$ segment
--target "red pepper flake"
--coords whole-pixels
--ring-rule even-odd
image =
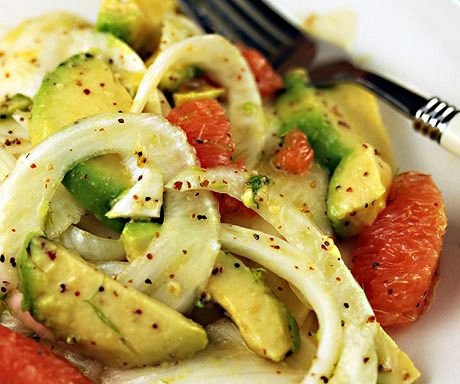
[[[369,316],[367,320],[367,322],[374,322],[376,321],[376,317],[374,316]]]
[[[169,277],[170,279],[174,279],[175,277],[175,275],[174,274],[170,274]]]
[[[200,186],[205,188],[209,186],[209,182],[208,180],[204,180],[201,184],[200,182]]]
[[[34,163],[32,163],[30,166],[30,168],[34,169],[38,166]]]
[[[148,260],[152,260],[153,258],[153,254],[149,253],[146,255],[146,256]]]
[[[183,183],[179,181],[178,181],[174,183],[173,188],[173,189],[181,191],[180,190],[182,189]]]
[[[80,296],[80,292],[79,291],[75,291],[74,294],[77,298],[78,297]]]
[[[86,87],[83,91],[83,93],[86,95],[88,95],[92,92],[88,89]]]
[[[367,172],[366,170],[363,174],[364,177],[367,177],[369,174],[368,170]]]
[[[353,192],[353,191],[352,187],[348,187],[346,190],[346,192]]]
[[[140,199],[139,198],[138,195],[133,195],[133,199],[136,200]]]
[[[343,127],[346,128],[350,128],[350,125],[346,122],[342,120],[341,120],[337,122],[339,123],[338,124]]]
[[[152,326],[153,329],[158,329],[158,324],[157,323],[153,323]]]
[[[51,261],[55,261],[56,257],[56,252],[52,250],[48,250],[50,251],[47,251],[47,255]]]
[[[278,245],[271,245],[271,247],[277,250],[281,249],[280,248],[280,246]]]
[[[143,313],[141,309],[137,309],[133,312],[136,314],[141,315]]]

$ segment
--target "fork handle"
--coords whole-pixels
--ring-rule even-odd
[[[459,110],[436,97],[427,99],[379,75],[360,69],[356,69],[356,82],[359,83],[373,91],[401,111],[413,119],[413,125],[415,130],[436,141],[444,148],[460,157],[460,114]]]
[[[413,120],[414,129],[429,137],[454,154],[460,157],[460,110],[435,97],[428,99],[384,77],[354,66],[348,62],[336,62],[313,69],[310,74],[313,82],[318,85],[330,85],[339,82],[355,82],[364,86],[388,102]]]

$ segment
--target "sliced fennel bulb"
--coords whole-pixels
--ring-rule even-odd
[[[145,65],[135,52],[122,41],[109,34],[94,31],[87,21],[69,13],[55,12],[23,22],[20,26],[6,34],[0,41],[0,50],[5,52],[2,63],[3,71],[12,74],[9,78],[2,79],[2,87],[0,91],[0,101],[7,95],[22,94],[32,98],[39,88],[43,78],[47,72],[51,71],[64,60],[75,54],[83,52],[89,52],[102,55],[106,61],[111,61],[115,73],[122,78],[124,84],[133,95],[145,71]]]
[[[3,150],[16,157],[24,153],[30,149],[31,145],[27,128],[28,121],[27,112],[21,112],[11,118],[0,120],[0,141],[5,145]]]
[[[80,220],[81,216],[85,213],[84,209],[62,185],[59,185],[56,190],[50,202],[48,209],[48,214],[46,219],[44,232],[51,239],[57,238],[73,224],[77,224]]]
[[[215,35],[205,35],[190,38],[172,45],[158,55],[148,70],[140,85],[131,109],[132,112],[142,112],[150,96],[157,88],[159,83],[170,68],[180,66],[195,65],[205,70],[215,80],[227,90],[228,100],[228,115],[232,125],[232,135],[236,145],[236,158],[243,158],[247,167],[251,168],[256,165],[266,137],[265,121],[262,106],[262,101],[252,74],[247,63],[237,48],[221,36]]]
[[[183,312],[190,310],[199,295],[203,290],[210,275],[220,247],[218,240],[219,217],[215,201],[204,191],[198,193],[190,192],[184,194],[173,190],[166,193],[166,200],[165,219],[158,238],[154,238],[148,247],[144,256],[136,258],[118,277],[120,281],[150,295],[176,309]],[[152,284],[146,284],[146,279],[150,279]]]
[[[336,300],[329,290],[328,282],[323,276],[314,259],[304,254],[284,240],[256,231],[236,226],[223,224],[221,228],[220,237],[224,249],[245,257],[272,271],[289,282],[301,294],[299,298],[306,304],[310,304],[316,313],[320,324],[319,345],[309,375],[329,377],[332,373],[335,364],[339,357],[342,343],[342,329],[340,325],[340,317]]]
[[[72,225],[66,231],[61,234],[60,239],[67,248],[72,249],[79,253],[84,259],[91,261],[121,261],[126,260],[125,250],[124,249],[120,239],[112,239],[100,237]]]
[[[229,194],[254,209],[267,221],[291,244],[310,257],[320,269],[328,283],[330,291],[337,301],[341,319],[343,323],[343,343],[341,353],[332,376],[327,378],[329,383],[376,383],[378,374],[377,365],[383,359],[391,363],[396,361],[388,356],[390,349],[394,355],[399,351],[384,338],[380,339],[379,344],[376,343],[380,327],[377,322],[363,291],[358,285],[342,260],[339,252],[331,238],[323,236],[315,224],[307,216],[300,214],[294,206],[269,182],[255,192],[249,182],[251,174],[245,171],[233,170],[226,168],[217,168],[210,170],[190,169],[178,175],[167,184],[167,188],[173,189],[180,182],[184,191],[205,189]],[[319,382],[310,373],[304,382]]]
[[[14,167],[16,160],[14,156],[8,152],[3,144],[0,144],[0,183],[4,181]]]
[[[267,158],[257,166],[257,172],[267,176],[276,186],[278,191],[282,194],[297,208],[300,213],[309,217],[319,228],[322,233],[328,235],[332,235],[332,230],[326,214],[326,201],[329,179],[328,172],[315,162],[310,171],[300,175],[294,174],[290,174],[282,170],[276,170]]]
[[[65,173],[78,163],[95,156],[110,153],[118,153],[122,156],[136,156],[138,147],[142,144],[146,151],[146,163],[152,162],[163,171],[163,177],[168,180],[179,171],[195,164],[196,160],[183,132],[157,115],[104,114],[82,120],[53,135],[38,145],[28,154],[20,158],[10,175],[0,186],[0,209],[3,213],[0,218],[0,252],[4,255],[7,262],[0,264],[0,283],[8,290],[16,286],[16,275],[14,258],[30,233],[43,233],[49,203]],[[32,195],[27,191],[33,191]]]
[[[118,218],[122,217],[142,220],[146,220],[150,218],[158,218],[161,214],[161,208],[163,204],[163,176],[160,170],[150,165],[145,166],[143,162],[145,158],[143,154],[145,150],[141,150],[142,146],[135,157],[131,156],[124,162],[131,174],[131,180],[134,186],[120,196],[112,207],[105,215],[109,218]]]
[[[302,382],[303,369],[298,367],[295,363],[290,361],[294,356],[281,363],[274,363],[259,357],[246,347],[236,327],[227,320],[221,320],[210,325],[206,329],[210,342],[209,346],[205,350],[198,353],[192,358],[173,365],[167,364],[158,367],[130,370],[119,370],[109,369],[105,371],[101,378],[101,384],[204,384],[223,384],[227,383],[238,384],[289,384]]]
[[[79,205],[68,191],[62,186],[58,186],[54,195],[49,204],[49,210],[45,225],[45,233],[51,238],[56,238],[72,224],[76,224],[84,213],[84,209]],[[14,168],[16,164],[16,158],[7,151],[4,147],[0,145],[0,183],[7,177]]]

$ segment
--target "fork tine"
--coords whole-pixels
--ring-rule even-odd
[[[240,15],[248,17],[249,22],[257,25],[264,33],[272,36],[272,38],[277,40],[283,44],[289,44],[301,34],[301,32],[263,0],[226,0],[240,9]]]
[[[203,28],[206,33],[212,33],[216,32],[213,23],[210,19],[206,12],[203,12],[202,5],[203,2],[192,0],[180,0],[181,7],[184,12],[195,21]]]
[[[269,46],[277,46],[280,44],[289,44],[291,40],[291,37],[273,27],[269,21],[260,16],[257,10],[253,8],[249,2],[245,0],[225,0],[221,1],[216,1],[223,7],[227,8],[232,15],[231,20],[237,22],[235,23],[241,27],[239,28],[246,30],[252,36],[260,36]]]
[[[234,7],[233,1],[220,0],[208,0],[207,3],[210,11],[217,15],[220,15],[224,23],[229,26],[237,37],[237,41],[241,42],[270,54],[276,50],[276,47],[279,42],[272,39],[270,35],[266,34],[263,30],[258,29],[253,20],[247,15],[236,7]]]
[[[259,35],[253,31],[248,31],[238,25],[234,21],[240,18],[239,14],[235,14],[235,11],[224,5],[226,1],[215,0],[217,1],[209,0],[204,1],[200,0],[181,0],[184,11],[198,22],[209,33],[217,32],[236,42],[240,42],[259,49],[266,55],[271,56],[275,50],[276,45],[265,42],[263,35]]]

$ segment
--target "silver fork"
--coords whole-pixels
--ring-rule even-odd
[[[436,97],[426,98],[381,76],[358,67],[344,49],[306,34],[289,22],[263,0],[180,0],[184,12],[196,21],[209,33],[220,33],[235,42],[243,43],[262,52],[276,69],[282,72],[294,67],[304,67],[308,69],[312,83],[318,86],[327,86],[342,82],[354,82],[362,85],[381,97],[407,116],[412,119],[414,128],[458,156],[460,156],[460,114],[459,110]]]

